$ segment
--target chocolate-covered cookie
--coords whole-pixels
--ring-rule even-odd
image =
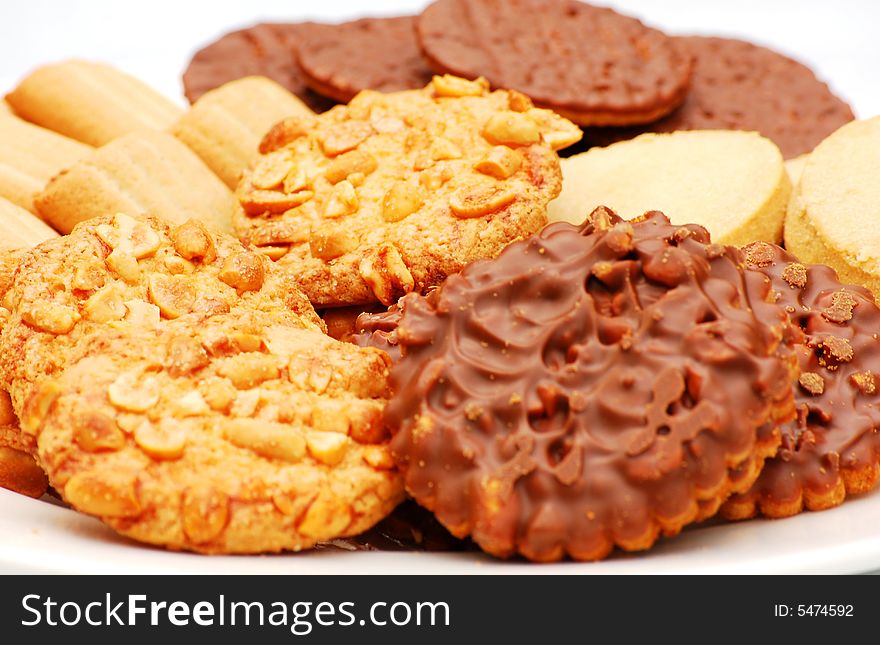
[[[358,92],[368,89],[387,92],[421,88],[431,81],[432,72],[422,57],[415,37],[413,16],[388,18],[368,18],[335,25],[310,25],[307,34],[307,44],[298,50],[298,59],[302,75],[307,85],[317,92],[343,103],[349,102]]]
[[[404,471],[407,491],[457,537],[471,536],[485,551],[503,557],[518,553],[537,561],[603,558],[616,546],[632,551],[649,548],[660,534],[674,535],[686,524],[712,515],[731,493],[749,489],[765,458],[775,454],[780,436],[774,426],[793,417],[791,378],[793,363],[779,349],[789,323],[782,309],[767,301],[769,286],[763,274],[745,271],[739,250],[710,243],[706,230],[694,225],[674,226],[658,211],[628,223],[601,207],[580,228],[563,222],[549,225],[538,235],[511,245],[494,260],[475,263],[426,296],[404,296],[397,338],[403,357],[392,370],[393,396],[384,415],[393,435],[392,452]]]
[[[834,270],[823,265],[805,265],[778,246],[756,242],[745,249],[748,265],[768,276],[780,303],[802,331],[796,350],[800,365],[800,375],[795,388],[796,420],[782,426],[782,444],[777,456],[767,461],[760,477],[748,492],[732,497],[723,508],[723,514],[732,519],[748,518],[759,512],[768,517],[784,517],[798,513],[804,509],[821,510],[839,505],[847,495],[869,491],[876,485],[880,471],[880,338],[880,310],[869,291],[861,287],[841,284]]]
[[[695,36],[676,39],[694,55],[696,63],[688,97],[679,108],[658,122],[633,128],[597,128],[586,131],[584,145],[605,145],[636,136],[646,131],[667,132],[679,130],[728,129],[756,131],[775,142],[781,149],[785,158],[792,158],[810,151],[827,136],[854,118],[851,108],[834,94],[808,67],[769,49],[739,40]]]
[[[439,0],[428,7],[417,20],[417,37],[429,64],[437,71],[470,78],[485,76],[494,87],[514,89],[529,95],[538,105],[549,108],[582,125],[622,125],[655,121],[672,110],[684,100],[689,85],[692,62],[684,48],[673,39],[633,18],[606,9],[571,0]]]
[[[279,24],[264,23],[226,34],[197,52],[193,57],[183,76],[184,92],[189,101],[194,102],[204,93],[231,81],[248,76],[265,76],[275,81],[299,97],[316,111],[324,111],[335,103],[315,93],[307,86],[296,61],[296,51],[305,34],[318,25],[311,23]]]

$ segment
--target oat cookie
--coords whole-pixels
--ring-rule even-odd
[[[381,416],[387,394],[388,356],[331,339],[303,294],[265,257],[193,220],[173,228],[154,219],[140,220],[117,214],[81,224],[67,237],[45,243],[24,255],[11,289],[11,315],[0,336],[0,354],[17,358],[0,366],[0,385],[9,391],[24,432],[36,438],[38,457],[52,484],[74,508],[95,515],[120,533],[141,541],[174,548],[213,553],[267,552],[308,548],[319,541],[360,533],[385,516],[401,500],[401,486],[388,451]]]
[[[677,41],[631,17],[573,0],[440,0],[428,6],[417,21],[417,35],[424,54],[435,71],[471,78],[486,76],[493,87],[514,89],[529,95],[537,104],[551,109],[582,125],[620,125],[653,121],[670,112],[684,100],[689,86],[692,64],[691,56]]]
[[[744,271],[742,255],[735,248],[711,244],[706,230],[694,225],[672,226],[660,212],[649,213],[636,222],[626,222],[599,208],[582,227],[553,223],[536,236],[511,245],[494,260],[475,263],[425,297],[414,294],[401,299],[403,314],[397,332],[402,358],[391,371],[394,394],[384,415],[393,434],[392,449],[403,470],[408,492],[458,537],[470,536],[487,552],[504,557],[518,553],[537,561],[603,558],[616,546],[629,550],[648,549],[660,535],[675,535],[687,524],[711,516],[731,493],[747,490],[780,442],[775,425],[794,416],[790,378],[794,363],[777,354],[789,321],[780,308],[764,300],[770,289],[764,276]]]
[[[537,231],[546,221],[546,203],[560,191],[559,159],[554,151],[581,137],[579,128],[548,110],[535,108],[523,94],[505,91],[489,92],[485,80],[469,81],[449,76],[438,76],[424,89],[388,94],[364,91],[347,106],[339,106],[313,119],[285,119],[268,133],[260,146],[264,154],[244,176],[237,193],[244,210],[233,221],[238,237],[260,248],[290,272],[316,307],[392,302],[408,291],[424,291],[476,259],[495,256],[507,243]]]
[[[797,416],[795,420],[781,426],[782,444],[777,455],[766,462],[760,477],[751,489],[728,500],[721,510],[730,519],[750,518],[758,512],[769,517],[791,516],[805,509],[821,510],[840,505],[848,495],[866,492],[875,486],[880,475],[880,344],[880,310],[869,291],[860,287],[841,284],[832,268],[822,265],[805,265],[776,245],[757,243],[744,248],[749,267],[761,272],[769,278],[777,304],[783,307],[800,330],[795,348],[800,364],[800,373],[794,389]]]

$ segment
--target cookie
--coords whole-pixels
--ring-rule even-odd
[[[734,248],[709,243],[707,231],[695,225],[673,226],[659,211],[627,223],[605,209],[597,209],[581,227],[555,222],[535,236],[507,247],[496,260],[474,263],[425,297],[414,294],[403,298],[398,338],[403,357],[392,369],[393,396],[384,414],[392,435],[392,451],[403,469],[407,491],[457,537],[471,536],[482,549],[501,558],[519,554],[537,561],[602,559],[616,546],[628,550],[648,549],[660,535],[675,535],[687,524],[711,516],[731,493],[747,490],[758,476],[763,460],[775,454],[780,438],[774,427],[794,414],[790,382],[793,366],[780,352],[788,323],[783,310],[765,300],[770,289],[763,275],[744,271],[742,254]]]
[[[507,91],[489,92],[485,82],[448,77],[436,77],[425,89],[386,94],[362,92],[347,106],[340,106],[314,119],[287,119],[268,132],[261,145],[263,155],[245,175],[236,192],[244,210],[235,217],[235,232],[243,241],[263,248],[293,275],[316,307],[389,304],[408,291],[424,291],[476,259],[494,256],[509,242],[532,233],[546,224],[546,203],[560,191],[559,160],[554,150],[581,137],[578,127],[547,110],[535,109],[524,95]]]
[[[604,204],[626,218],[636,217],[652,209],[660,209],[676,224],[695,223],[707,228],[715,241],[725,244],[741,245],[758,240],[780,243],[791,185],[779,150],[772,142],[756,133],[733,131],[694,131],[666,134],[647,134],[603,148],[598,148],[561,160],[563,191],[548,207],[549,220],[579,224],[593,208]]]
[[[825,264],[835,269],[842,283],[863,285],[876,294],[880,294],[880,232],[872,225],[880,216],[880,117],[847,124],[825,140],[810,155],[804,166],[800,180],[794,191],[785,220],[785,247],[803,262]]]
[[[183,75],[183,84],[186,97],[193,103],[208,91],[238,79],[251,76],[262,76],[273,80],[305,102],[312,109],[319,112],[331,108],[334,102],[315,93],[306,85],[296,61],[296,54],[300,41],[316,23],[278,24],[265,23],[226,34],[197,52],[193,57]]]
[[[263,135],[276,123],[289,116],[308,116],[314,114],[301,100],[273,81],[264,77],[246,77],[228,83],[203,95],[193,104],[192,108],[173,125],[170,131],[196,153],[209,168],[230,188],[234,190],[244,170],[258,154],[258,146]]]
[[[92,146],[101,146],[125,134],[144,129],[164,130],[173,124],[183,112],[180,108],[137,79],[107,64],[77,60],[71,60],[40,67],[24,79],[6,98],[18,115],[31,122]]]
[[[730,519],[749,518],[759,512],[767,517],[787,517],[806,509],[817,511],[837,506],[849,495],[867,492],[875,487],[880,473],[880,400],[880,341],[876,335],[880,325],[880,310],[869,291],[860,287],[841,284],[832,268],[821,265],[805,265],[779,247],[757,242],[744,249],[749,267],[766,274],[777,297],[776,302],[788,312],[792,321],[802,332],[795,347],[800,365],[800,374],[795,386],[796,420],[781,426],[782,442],[778,455],[766,462],[760,477],[751,489],[728,500],[721,511]]]
[[[785,161],[785,165],[786,171],[789,176],[792,187],[797,186],[809,156],[808,154],[803,154]]]
[[[677,41],[635,19],[601,8],[570,0],[439,0],[427,7],[417,20],[417,37],[428,62],[435,71],[471,78],[485,76],[494,87],[514,89],[527,94],[538,105],[549,108],[581,125],[622,125],[655,121],[682,103],[689,87],[692,64],[690,56]]]
[[[68,233],[80,222],[109,213],[124,212],[135,216],[153,215],[179,224],[193,217],[220,231],[230,231],[233,214],[239,209],[234,195],[187,146],[170,134],[162,132],[144,131],[125,135],[102,147],[95,149],[71,167],[53,178],[34,199],[37,212],[59,232]]]
[[[775,142],[787,159],[809,152],[821,141],[838,128],[854,118],[851,108],[837,96],[804,65],[769,49],[740,40],[693,36],[676,39],[695,57],[696,62],[690,91],[682,106],[662,120],[637,128],[587,130],[585,142],[602,146],[635,136],[645,131],[666,132],[682,130],[729,129],[756,131]]]
[[[393,92],[424,87],[432,79],[432,72],[422,57],[415,36],[415,18],[408,16],[391,18],[367,18],[335,25],[310,25],[305,33],[304,45],[298,49],[298,63],[306,84],[317,92],[342,103],[347,103],[360,91],[368,89],[384,92]]]
[[[14,117],[0,114],[0,196],[31,212],[36,212],[33,200],[34,195],[43,189],[49,180],[93,151],[91,147]]]
[[[29,247],[49,239],[55,238],[58,234],[41,220],[29,212],[0,197],[0,253],[13,249]]]
[[[48,479],[33,457],[34,443],[32,438],[22,434],[17,427],[17,421],[12,414],[9,423],[5,426],[2,417],[7,413],[3,410],[4,405],[8,405],[8,397],[7,393],[0,392],[0,487],[34,498],[42,497],[48,491]]]
[[[121,534],[143,542],[206,553],[247,553],[305,549],[318,542],[361,533],[388,514],[402,498],[401,482],[393,467],[381,415],[387,395],[388,356],[331,339],[303,294],[267,259],[225,236],[214,235],[195,220],[176,227],[116,214],[82,223],[68,236],[41,245],[25,254],[12,286],[14,307],[0,337],[1,354],[20,358],[0,366],[1,385],[9,391],[24,432],[36,438],[38,456],[52,484],[73,508],[96,516]]]

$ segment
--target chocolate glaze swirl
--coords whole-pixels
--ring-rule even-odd
[[[732,490],[744,491],[754,481],[764,457],[775,454],[779,433],[765,428],[792,416],[791,366],[777,349],[788,322],[782,310],[767,301],[769,286],[764,275],[744,270],[740,251],[710,243],[708,233],[698,225],[674,226],[660,212],[651,212],[629,223],[601,207],[580,227],[559,223],[507,248],[495,260],[476,262],[426,297],[414,294],[401,299],[402,315],[396,335],[403,357],[391,371],[395,394],[385,413],[393,435],[392,448],[405,474],[408,492],[458,537],[470,535],[486,551],[503,557],[518,553],[539,561],[602,558],[616,545],[631,550],[649,548],[660,533],[675,534],[687,523],[713,514]]]

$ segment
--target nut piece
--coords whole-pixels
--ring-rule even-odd
[[[256,419],[238,418],[229,420],[224,429],[226,439],[238,447],[250,450],[264,457],[294,463],[299,461],[306,455],[306,441],[297,431],[290,426]]]
[[[229,500],[225,494],[208,485],[200,485],[187,489],[184,495],[181,513],[184,533],[191,542],[198,544],[207,542],[219,536],[225,528],[229,518]]]
[[[208,413],[210,409],[204,398],[198,390],[192,390],[179,398],[173,402],[173,409],[176,414],[183,417],[194,416],[201,416]]]
[[[184,258],[188,260],[200,261],[206,264],[212,263],[216,258],[216,250],[213,238],[204,225],[199,220],[191,219],[171,231],[171,239],[175,250]]]
[[[126,321],[139,326],[155,326],[159,324],[161,316],[161,312],[157,306],[145,302],[141,300],[129,300],[124,303],[128,311],[125,317]]]
[[[318,497],[311,505],[297,527],[300,533],[311,538],[320,538],[326,536],[339,535],[347,527],[351,520],[351,510],[347,504],[327,489],[321,491]]]
[[[372,135],[373,131],[371,125],[363,121],[351,120],[335,126],[323,135],[319,140],[325,154],[332,157],[355,148]]]
[[[100,412],[94,411],[82,414],[78,417],[74,425],[74,434],[77,444],[84,450],[91,453],[120,450],[125,444],[125,437],[114,419]]]
[[[148,281],[148,295],[153,304],[157,306],[164,317],[168,319],[175,319],[191,311],[197,295],[196,289],[190,278],[180,275],[169,276],[161,274],[151,274]]]
[[[62,392],[60,385],[56,381],[48,380],[39,384],[34,392],[25,401],[20,420],[22,431],[35,436],[39,427],[49,412],[53,404]]]
[[[518,171],[522,163],[522,154],[506,146],[494,146],[474,167],[477,171],[493,177],[497,179],[506,179]]]
[[[404,262],[398,248],[386,244],[363,258],[359,264],[359,273],[362,278],[370,287],[379,301],[388,306],[405,294],[411,292],[414,287],[414,279]]]
[[[391,222],[396,222],[405,218],[416,211],[421,207],[422,201],[418,188],[410,182],[403,180],[394,184],[386,193],[383,200],[383,216],[386,221]]]
[[[529,97],[522,93],[514,90],[508,90],[508,104],[511,111],[518,112],[526,112],[534,107],[533,103]]]
[[[470,218],[483,216],[500,210],[514,201],[516,197],[515,192],[509,188],[495,185],[484,185],[473,188],[465,189],[452,196],[449,203],[452,210],[455,215],[462,218]]]
[[[312,256],[327,261],[337,258],[357,248],[359,241],[358,236],[341,226],[324,226],[312,232],[310,239],[310,249]]]
[[[138,446],[150,457],[161,460],[174,460],[180,458],[183,454],[186,442],[186,435],[178,420],[167,418],[160,420],[158,426],[146,420],[134,430],[134,439]]]
[[[314,197],[314,191],[300,190],[296,192],[286,193],[276,191],[260,190],[244,191],[240,190],[238,194],[239,201],[247,216],[253,216],[262,215],[266,213],[279,214],[301,205]]]
[[[284,119],[273,126],[260,142],[258,151],[262,154],[267,154],[286,146],[301,137],[307,134],[314,128],[317,123],[315,118],[308,116],[292,116]]]
[[[355,188],[351,182],[347,180],[343,180],[338,183],[330,194],[324,207],[323,215],[327,218],[333,218],[351,214],[358,210],[359,202]]]
[[[118,473],[105,473],[81,472],[72,476],[64,486],[64,497],[67,502],[82,512],[101,517],[134,517],[140,514],[142,509],[137,495],[135,476]]]
[[[75,309],[66,305],[62,305],[49,302],[36,302],[29,310],[25,310],[21,315],[24,322],[41,331],[58,335],[69,333],[81,317]]]
[[[277,379],[281,373],[277,363],[277,359],[271,355],[256,353],[246,353],[223,359],[217,370],[218,374],[229,379],[237,389],[242,390],[251,389],[268,380]]]
[[[487,93],[489,89],[489,83],[485,78],[480,77],[472,81],[449,74],[445,74],[441,76],[435,75],[432,80],[432,86],[435,97],[452,97],[475,96],[481,96]]]
[[[242,252],[227,258],[218,276],[221,281],[237,290],[240,296],[243,292],[252,291],[259,291],[262,287],[265,277],[264,261],[258,253]]]
[[[319,432],[315,431],[307,433],[306,438],[306,443],[309,454],[315,459],[326,465],[331,466],[338,464],[344,458],[349,446],[350,442],[349,438],[343,434],[332,432]]]
[[[517,146],[526,146],[540,142],[541,134],[536,122],[526,114],[510,111],[504,111],[492,115],[485,125],[482,134],[490,143]]]
[[[449,140],[443,137],[437,137],[432,143],[430,147],[429,152],[432,161],[458,159],[462,157],[461,149],[455,144]]]
[[[124,251],[114,250],[105,259],[108,268],[129,284],[133,284],[138,282],[140,278],[140,268],[134,255]]]
[[[360,173],[364,175],[368,175],[374,171],[378,165],[376,159],[368,153],[358,150],[354,150],[343,154],[334,159],[327,167],[325,174],[326,179],[334,185],[353,174]]]
[[[98,323],[103,323],[123,319],[128,311],[122,299],[122,295],[116,285],[110,284],[96,292],[87,300],[84,306],[85,319]]]
[[[130,371],[120,374],[113,383],[108,386],[108,396],[111,403],[119,409],[131,412],[143,412],[153,407],[160,401],[160,389],[158,380],[154,377],[145,375],[140,371]]]
[[[583,132],[577,125],[548,109],[532,108],[525,113],[536,122],[545,142],[554,150],[560,150],[576,143],[583,137]]]
[[[104,267],[91,259],[85,261],[76,267],[71,283],[71,287],[76,290],[89,291],[102,287],[105,283],[105,274]]]
[[[362,456],[365,462],[374,468],[381,470],[390,470],[394,468],[395,464],[390,449],[386,446],[370,445],[362,447]]]
[[[290,246],[280,245],[264,245],[255,249],[257,252],[273,261],[276,261],[285,256],[290,250]]]
[[[137,259],[145,258],[153,254],[159,248],[161,241],[159,236],[148,223],[141,221],[120,213],[114,216],[112,225],[103,224],[96,227],[96,232],[99,238],[112,249],[131,254]]]
[[[257,162],[254,166],[250,176],[251,183],[255,188],[268,190],[280,186],[287,176],[294,168],[294,164],[287,151],[278,151],[261,158]]]
[[[205,400],[212,410],[220,412],[228,412],[236,398],[237,392],[235,388],[228,380],[217,377],[211,377],[200,382],[199,385],[200,391]]]

